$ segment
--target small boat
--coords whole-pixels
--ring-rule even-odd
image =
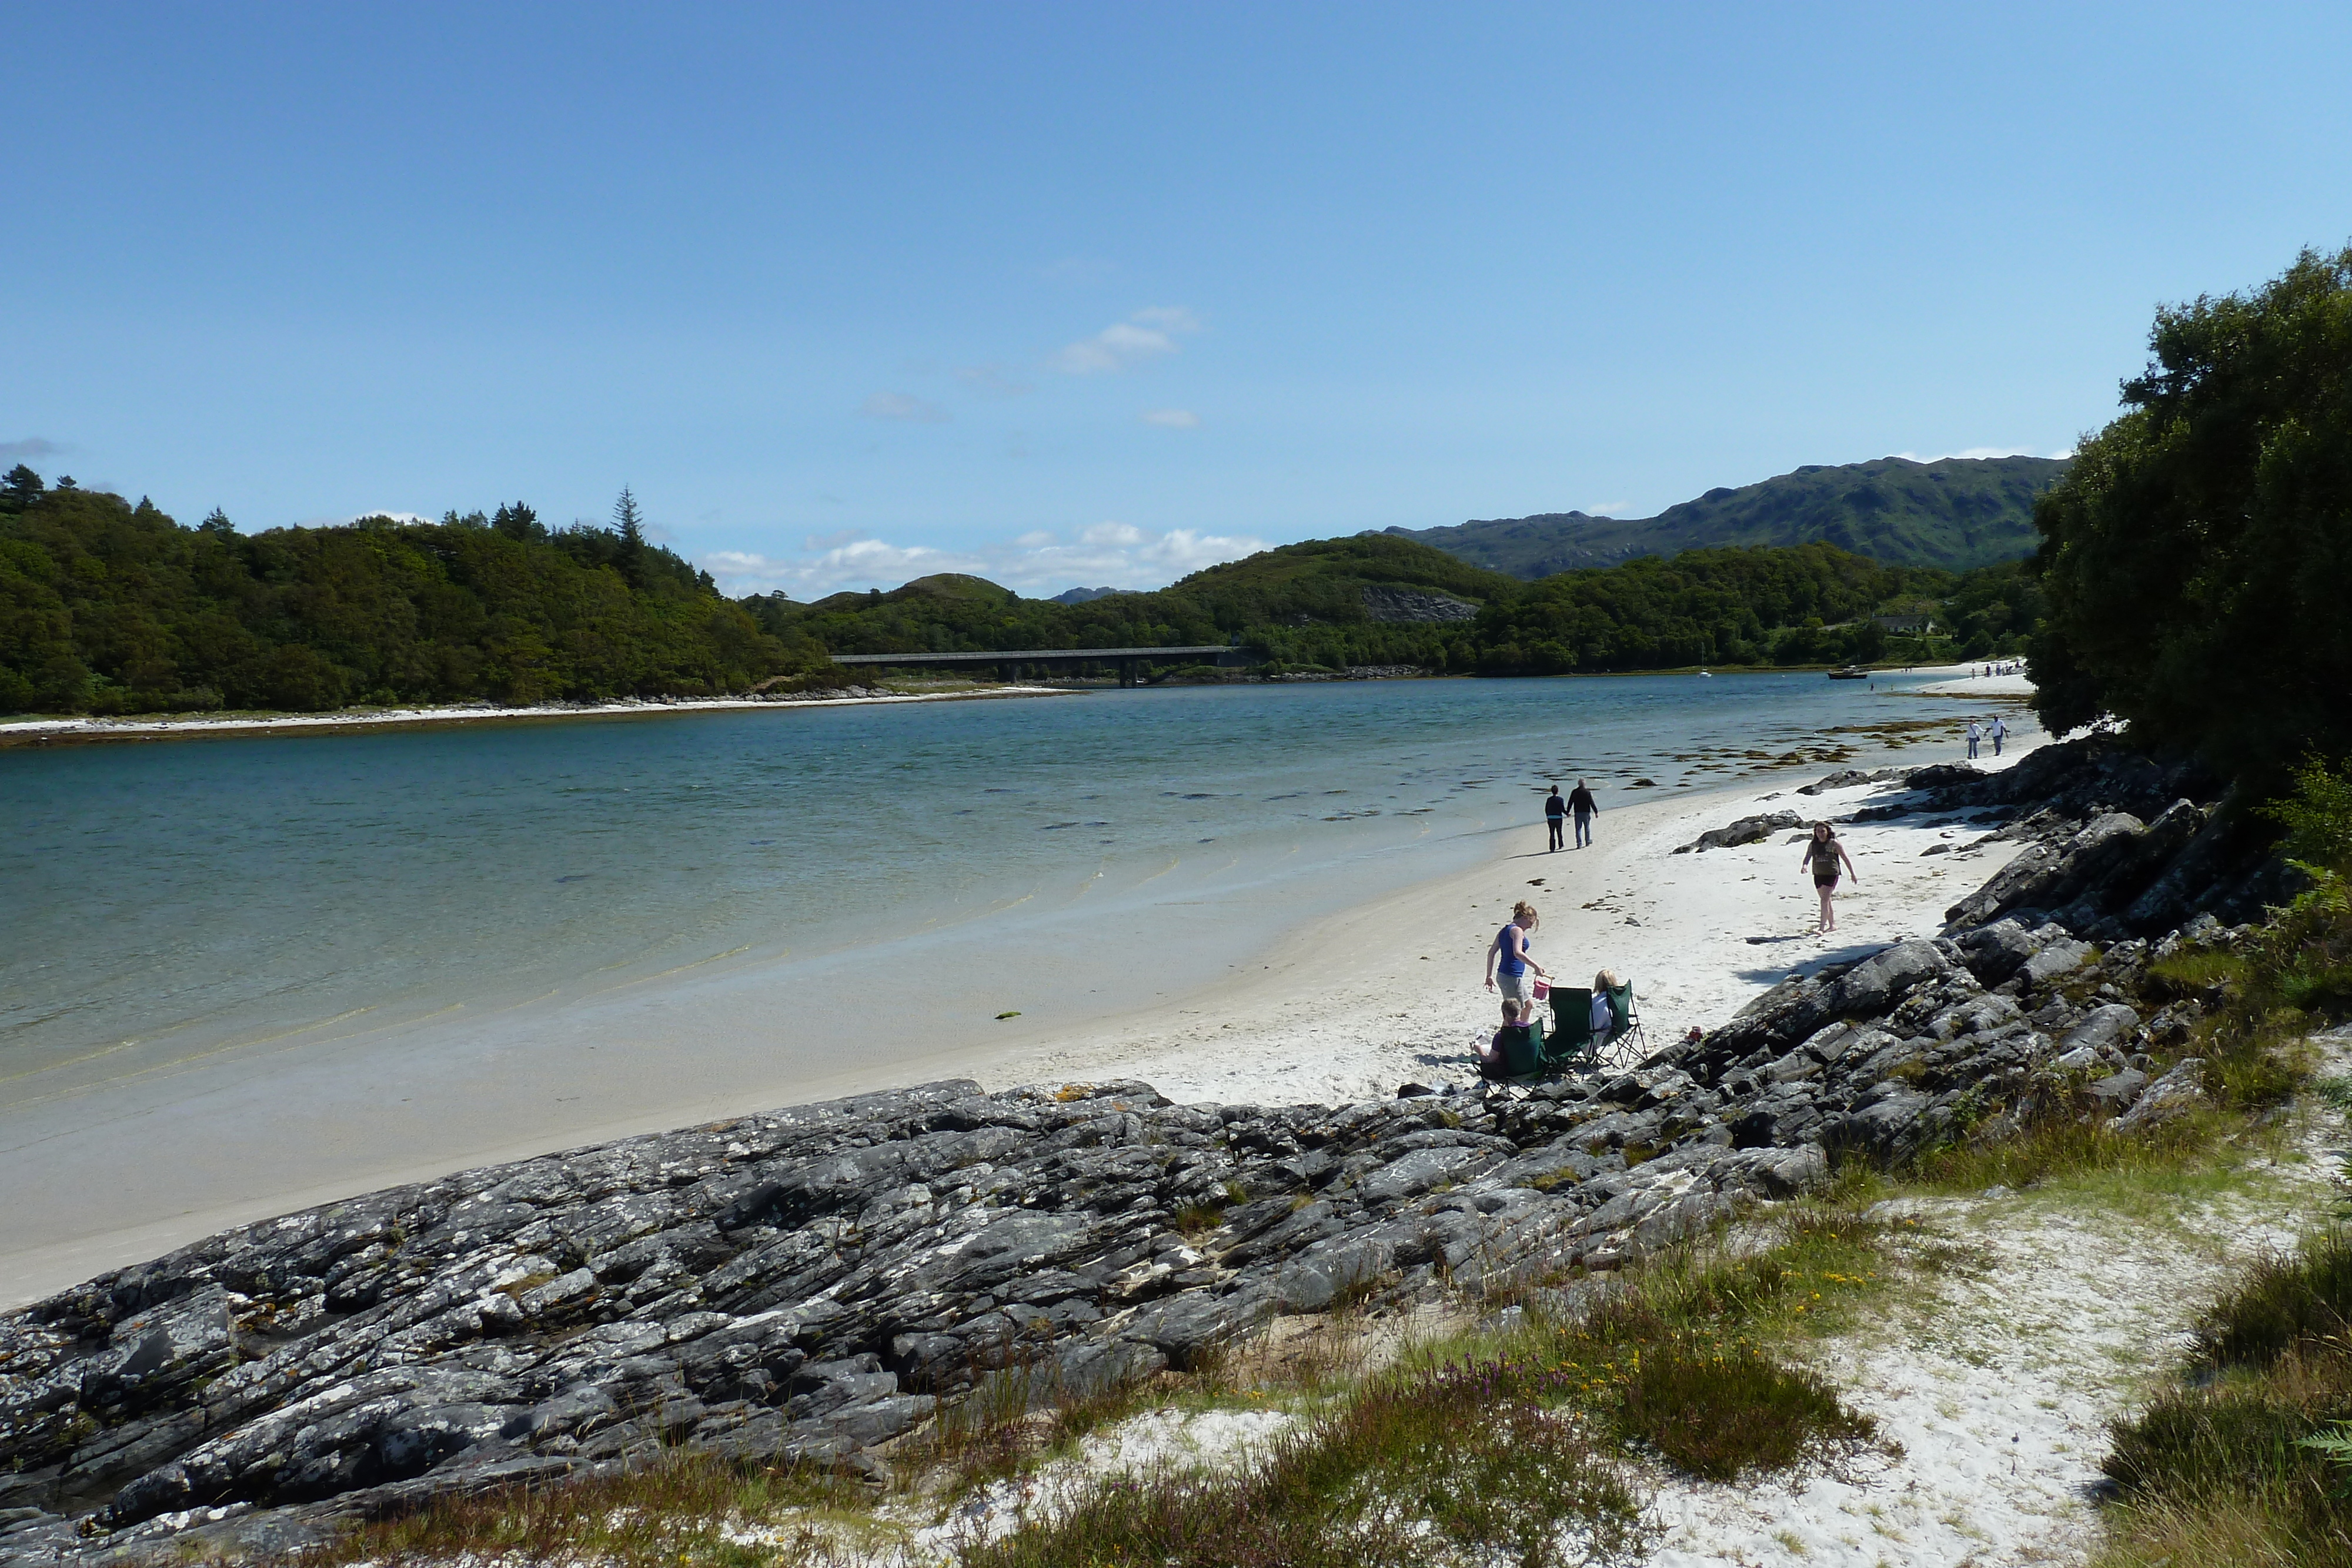
[[[1712,673],[1704,668],[1697,670],[1697,674],[1703,678],[1712,678]]]
[[[1828,671],[1829,678],[1834,680],[1845,680],[1864,679],[1870,674],[1870,671],[1860,665],[1850,665]]]

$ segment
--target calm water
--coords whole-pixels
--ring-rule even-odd
[[[1541,783],[1589,776],[1608,806],[1645,778],[1656,790],[1697,787],[1852,725],[1951,716],[1881,680],[1875,694],[1812,675],[1305,685],[1097,693],[1055,698],[534,722],[358,735],[246,738],[1,751],[0,1102],[256,1041],[348,1016],[426,1018],[457,1003],[517,1008],[604,977],[648,976],[751,956],[879,963],[910,932],[996,940],[1068,914],[1088,888],[1151,889],[1172,907],[1191,878],[1246,876],[1290,887],[1360,888],[1438,874],[1481,851],[1479,833],[1535,819]],[[1149,937],[1148,899],[1125,906]],[[1036,939],[1086,944],[1084,926]]]

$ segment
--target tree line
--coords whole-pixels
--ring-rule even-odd
[[[424,523],[376,517],[333,528],[286,528],[244,536],[219,511],[188,528],[148,503],[44,481],[21,464],[0,482],[0,710],[113,714],[235,708],[315,711],[348,705],[488,700],[511,703],[726,693],[817,662],[821,650],[775,637],[690,564],[646,538],[635,499],[625,492],[612,528],[579,525],[551,530],[521,502]]]
[[[958,575],[800,604],[773,594],[728,600],[707,574],[647,538],[635,498],[625,490],[609,525],[550,528],[521,501],[427,523],[383,517],[244,535],[218,512],[189,528],[142,501],[45,482],[21,465],[0,483],[0,711],[134,713],[230,707],[314,711],[346,705],[486,700],[509,703],[730,694],[763,685],[827,681],[829,654],[1248,643],[1286,669],[1408,664],[1440,673],[1511,675],[1716,664],[1780,664],[2012,651],[2038,612],[2032,579],[2014,565],[1963,574],[1883,565],[1825,545],[1702,549],[1524,582],[1399,536],[1371,534],[1286,546],[1195,573],[1168,589],[1063,605]],[[1885,606],[1933,608],[1958,641],[1898,643],[1868,620]]]

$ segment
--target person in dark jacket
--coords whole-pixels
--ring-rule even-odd
[[[1580,779],[1575,789],[1568,798],[1568,806],[1574,818],[1576,848],[1591,847],[1591,822],[1598,810],[1597,803],[1585,780]]]

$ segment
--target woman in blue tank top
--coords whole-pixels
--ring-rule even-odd
[[[1538,915],[1531,904],[1522,901],[1515,905],[1513,921],[1500,929],[1487,950],[1486,989],[1498,989],[1504,998],[1533,1002],[1531,977],[1548,977],[1548,971],[1534,960],[1528,950],[1528,936],[1538,923]]]

